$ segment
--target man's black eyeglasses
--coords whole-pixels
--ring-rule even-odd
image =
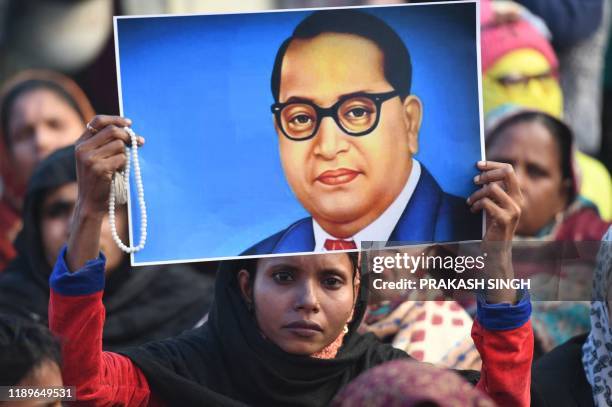
[[[270,107],[276,118],[277,124],[285,136],[290,139],[296,141],[308,140],[315,136],[323,118],[328,116],[332,117],[338,126],[347,134],[353,136],[363,136],[373,131],[379,122],[382,103],[398,95],[396,90],[383,93],[369,93],[361,92],[342,97],[331,107],[323,108],[307,100],[295,100],[283,103],[275,103]]]

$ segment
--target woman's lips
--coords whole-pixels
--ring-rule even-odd
[[[312,337],[319,334],[323,331],[320,325],[311,321],[301,320],[302,321],[297,321],[284,325],[283,328],[287,329],[297,336],[304,337]]]
[[[317,176],[316,180],[324,184],[329,185],[338,185],[348,183],[357,177],[361,173],[354,170],[343,168],[338,169],[325,171]]]

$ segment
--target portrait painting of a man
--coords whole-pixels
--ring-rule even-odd
[[[276,119],[275,126],[279,135],[279,149],[284,172],[292,191],[312,217],[302,219],[246,251],[255,254],[353,249],[362,241],[425,242],[479,239],[481,231],[481,218],[470,213],[464,200],[445,193],[424,166],[412,157],[418,150],[418,137],[424,107],[417,96],[410,94],[411,64],[409,52],[399,36],[379,18],[356,10],[318,11],[301,22],[290,38],[283,43],[277,55],[272,76],[272,91],[276,102],[272,107]]]
[[[473,187],[471,181],[477,160],[482,158],[478,91],[476,3],[468,2],[458,4],[336,9],[254,14],[116,19],[120,85],[123,110],[134,122],[134,128],[148,139],[141,153],[149,212],[149,246],[136,256],[136,264],[259,255],[357,249],[363,242],[380,241],[407,244],[481,239],[483,217],[471,213],[465,199]],[[439,32],[427,37],[427,20],[448,23],[447,34],[457,36],[455,47],[443,48]],[[409,49],[405,32],[416,32],[415,38],[424,38]],[[398,24],[404,15],[411,24]],[[174,53],[181,55],[174,58],[159,57]]]

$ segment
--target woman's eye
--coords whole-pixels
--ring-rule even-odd
[[[340,278],[336,277],[325,277],[323,280],[323,285],[329,288],[339,288],[343,283],[343,282]]]
[[[56,130],[60,130],[65,127],[64,123],[61,121],[57,119],[50,119],[48,122],[49,127]]]
[[[527,168],[527,172],[531,178],[540,178],[548,176],[547,172],[541,168],[537,166],[529,165]]]
[[[285,283],[290,282],[294,280],[292,273],[288,272],[281,271],[279,272],[275,272],[272,276],[272,277],[276,282],[281,283]]]
[[[56,219],[62,217],[67,217],[71,215],[73,210],[74,205],[68,202],[56,202],[43,209],[42,214],[43,212],[43,218]]]

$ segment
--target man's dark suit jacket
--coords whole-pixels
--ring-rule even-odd
[[[573,338],[541,357],[534,365],[532,376],[532,405],[552,407],[571,407],[580,406],[590,407],[595,406],[591,387],[587,380],[582,363],[582,347],[587,338],[588,334],[583,334]]]
[[[414,192],[389,238],[388,242],[409,243],[419,243],[470,240],[477,240],[482,238],[482,216],[471,213],[465,200],[456,196],[445,193],[425,167],[421,163],[421,175]],[[312,252],[315,247],[315,242],[311,216],[297,221],[285,229],[269,237],[246,250],[242,255],[251,255],[300,252]]]

